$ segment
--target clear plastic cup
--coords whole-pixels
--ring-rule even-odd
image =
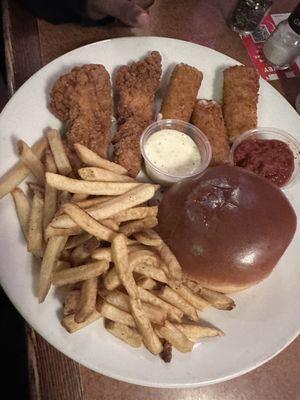
[[[208,166],[210,162],[212,153],[210,144],[207,138],[202,131],[193,125],[179,120],[171,119],[165,119],[153,123],[146,128],[141,137],[140,144],[141,152],[144,159],[146,172],[150,179],[164,186],[169,186],[177,182],[197,175],[204,171]],[[146,153],[145,148],[148,139],[155,133],[165,129],[170,129],[179,131],[189,136],[196,144],[200,154],[200,165],[190,174],[181,174],[183,175],[169,173],[161,169],[150,160]]]
[[[244,141],[253,139],[274,140],[278,140],[283,142],[287,144],[292,152],[294,156],[294,170],[288,182],[280,188],[284,189],[294,184],[299,180],[300,168],[300,145],[299,141],[288,133],[282,130],[274,128],[266,127],[259,127],[252,130],[247,131],[238,137],[234,142],[231,148],[230,153],[230,163],[234,166],[234,153],[236,148]]]

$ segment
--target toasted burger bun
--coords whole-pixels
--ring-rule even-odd
[[[196,178],[184,181],[173,186],[165,195],[160,205],[158,217],[159,221],[158,230],[163,239],[175,254],[183,269],[185,276],[208,288],[226,293],[240,291],[258,283],[269,275],[292,240],[296,229],[296,215],[291,205],[281,190],[263,178],[241,168],[226,165],[210,168]]]

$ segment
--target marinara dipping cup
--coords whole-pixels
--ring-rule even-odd
[[[281,188],[285,188],[293,184],[299,179],[300,159],[300,143],[292,136],[286,132],[278,129],[265,127],[251,130],[244,133],[236,139],[231,148],[230,153],[230,162],[234,165],[247,169],[267,179]]]
[[[147,175],[154,181],[164,186],[170,186],[177,182],[197,175],[204,171],[210,163],[212,151],[208,140],[204,133],[192,124],[173,119],[165,119],[153,123],[146,128],[141,137],[140,144],[141,152],[145,162],[145,167]]]

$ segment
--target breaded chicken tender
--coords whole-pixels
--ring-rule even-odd
[[[255,69],[251,67],[241,66],[234,66],[224,70],[223,97],[223,113],[229,139],[231,143],[241,134],[246,131],[257,127],[257,109],[259,85],[259,77]]]
[[[116,91],[119,98],[118,105],[118,130],[113,140],[114,146],[114,161],[118,163],[127,169],[130,175],[135,177],[140,172],[142,159],[139,145],[140,137],[144,129],[153,121],[154,115],[154,102],[155,94],[159,86],[161,74],[161,57],[158,52],[154,51],[143,60],[129,64],[128,66],[123,66],[118,69],[116,76]]]
[[[186,64],[178,64],[174,69],[171,76],[167,91],[162,103],[161,111],[160,111],[164,119],[178,119],[184,121],[189,122],[194,108],[198,92],[204,75],[197,69]]]
[[[207,137],[209,141],[212,148],[212,154],[211,165],[216,165],[225,163],[228,161],[229,151],[229,146],[228,139],[223,117],[222,108],[217,102],[210,100],[211,101],[203,100],[198,100],[194,109],[191,119],[191,123],[200,129]]]
[[[49,108],[52,113],[66,124],[67,132],[67,142],[72,152],[73,143],[81,143],[103,157],[107,158],[110,141],[110,132],[112,111],[113,107],[110,78],[108,73],[103,65],[90,64],[74,68],[72,71],[60,77],[55,83],[50,94],[50,99]]]

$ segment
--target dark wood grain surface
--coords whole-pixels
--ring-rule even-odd
[[[208,46],[224,53],[246,64],[251,64],[240,38],[226,27],[225,20],[236,0],[185,0],[157,0],[151,10],[151,23],[148,27],[131,29],[118,23],[106,26],[86,27],[73,24],[53,25],[41,20],[37,20],[14,1],[2,0],[8,87],[11,94],[36,71],[48,62],[70,50],[95,41],[125,36],[163,36],[181,39]],[[55,349],[29,327],[27,333],[29,372],[32,400],[120,400],[149,400],[153,399],[174,400],[300,400],[300,339],[295,340],[287,349],[270,362],[252,372],[228,382],[197,389],[172,390],[144,388],[116,381],[91,371],[69,359]],[[300,78],[271,83],[293,104],[296,95],[300,90]],[[289,12],[297,5],[297,0],[277,0],[274,5],[272,12]]]

